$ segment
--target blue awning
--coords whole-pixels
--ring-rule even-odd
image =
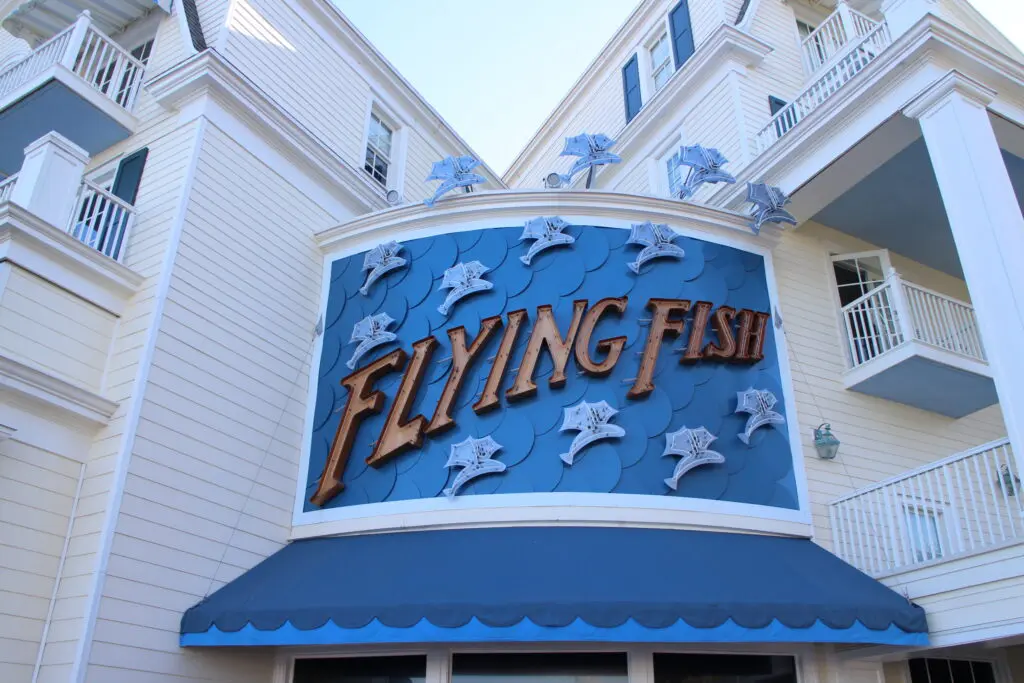
[[[376,643],[589,641],[597,642],[815,642],[927,645],[927,626],[923,609],[808,540],[754,535],[654,529],[581,527],[513,527],[393,533],[295,541],[187,611],[181,622],[182,646],[371,644]]]

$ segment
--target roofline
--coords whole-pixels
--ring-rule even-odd
[[[434,125],[425,127],[440,136],[443,142],[458,150],[463,150],[481,161],[485,176],[499,188],[506,188],[503,177],[496,173],[479,155],[399,72],[330,0],[297,0],[297,2],[318,11],[323,19],[346,39],[343,43],[365,56],[367,60],[364,65],[372,68],[385,84],[406,95],[407,103],[412,105],[412,109],[428,123]]]
[[[594,59],[564,97],[537,129],[530,139],[505,171],[502,177],[503,182],[507,184],[512,174],[518,171],[528,157],[536,153],[548,131],[556,127],[555,123],[568,117],[570,107],[580,97],[581,93],[590,87],[598,76],[603,76],[608,63],[620,60],[615,56],[622,49],[627,37],[631,37],[640,25],[646,23],[647,15],[653,14],[654,10],[665,4],[668,0],[641,0],[638,4],[609,40],[604,44]]]

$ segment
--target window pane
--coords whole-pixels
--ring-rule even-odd
[[[972,683],[995,683],[995,676],[993,667],[990,663],[984,662],[978,662],[976,661],[971,663],[972,667],[973,679]]]
[[[399,657],[296,659],[293,679],[294,683],[425,683],[426,658],[422,656]]]
[[[658,91],[666,84],[673,72],[668,64],[664,64],[659,70],[655,72],[653,78],[655,91]]]
[[[677,197],[683,181],[682,173],[679,165],[675,161],[673,156],[666,161],[666,166],[669,190],[670,196]]]
[[[371,114],[371,116],[368,133],[368,144],[372,145],[379,154],[386,157],[390,157],[392,144],[392,130],[378,118],[375,114]]]
[[[651,57],[652,65],[655,70],[668,61],[670,56],[669,52],[669,44],[667,39],[667,35],[662,35],[651,48]]]
[[[655,683],[797,683],[795,659],[788,656],[676,654],[663,654],[655,653],[654,658]]]
[[[940,659],[928,659],[927,662],[929,678],[929,683],[953,683],[952,675],[949,662],[948,660]]]
[[[548,654],[454,654],[452,666],[452,683],[509,683],[527,678],[538,683],[627,683],[627,659],[624,653],[552,653]]]

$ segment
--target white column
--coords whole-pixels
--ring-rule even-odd
[[[883,0],[880,10],[886,21],[891,37],[894,41],[908,30],[927,14],[931,13],[936,16],[941,16],[941,10],[938,0]]]
[[[10,201],[23,207],[62,231],[66,229],[74,209],[84,170],[90,158],[85,150],[57,133],[51,132],[28,146],[25,150],[25,158],[10,197]]]
[[[951,71],[908,105],[904,113],[919,120],[978,321],[1007,429],[1019,465],[1024,471],[1024,356],[1021,352],[1024,341],[1024,221],[986,107],[996,95],[993,91],[955,71]]]

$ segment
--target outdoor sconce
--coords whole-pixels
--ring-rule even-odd
[[[826,460],[831,460],[835,458],[837,454],[840,442],[832,433],[830,424],[826,423],[822,423],[819,427],[814,429],[814,445],[820,458]]]

